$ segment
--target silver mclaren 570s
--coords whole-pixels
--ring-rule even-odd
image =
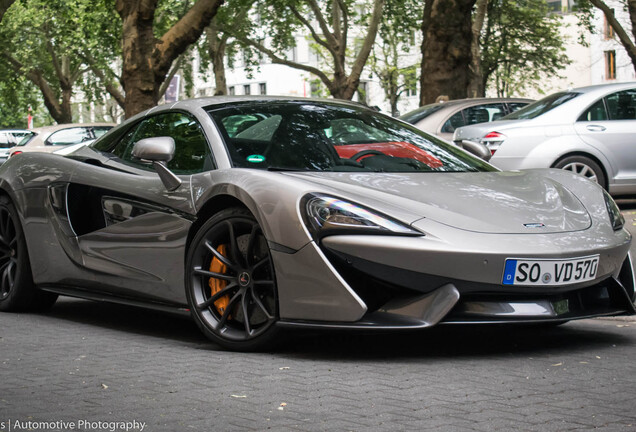
[[[59,294],[189,313],[209,339],[226,348],[240,350],[261,349],[276,341],[283,328],[411,329],[458,323],[563,323],[573,319],[634,313],[634,279],[629,251],[631,239],[615,202],[597,183],[558,168],[504,173],[478,158],[405,123],[352,103],[292,98],[215,97],[184,101],[151,109],[124,122],[88,146],[60,154],[23,153],[0,166],[0,311],[44,310],[52,306]]]

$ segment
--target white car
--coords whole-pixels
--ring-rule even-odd
[[[35,134],[33,131],[22,129],[8,129],[6,130],[0,130],[0,164],[4,163],[8,159],[9,155],[10,149],[15,146],[21,142],[26,142]]]
[[[555,93],[495,122],[457,128],[452,140],[459,144],[465,141],[475,141],[486,145],[492,153],[490,163],[504,170],[512,170],[555,167],[573,171],[599,183],[613,195],[623,195],[636,194],[636,82],[629,82],[585,87]]]
[[[115,125],[111,123],[84,123],[80,124],[62,124],[35,128],[31,131],[34,135],[29,139],[24,139],[15,146],[9,150],[9,157],[26,152],[54,152],[68,146],[81,143],[88,144],[103,135]]]

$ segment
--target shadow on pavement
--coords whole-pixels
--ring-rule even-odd
[[[628,197],[630,198],[618,198],[615,200],[617,204],[621,210],[632,210],[636,209],[636,198]]]
[[[60,297],[51,311],[45,314],[48,317],[114,330],[191,343],[207,343],[207,339],[202,335],[194,322],[185,316],[136,307],[103,302],[98,302],[64,297]]]
[[[583,324],[569,323],[559,327],[541,326],[444,326],[416,331],[380,332],[326,331],[322,332],[297,330],[284,335],[282,344],[271,354],[287,358],[337,359],[361,361],[382,359],[417,358],[473,357],[527,353],[547,353],[566,350],[592,350],[596,347],[629,343],[630,338],[611,332],[612,327],[599,326],[588,321]],[[46,316],[52,319],[58,319],[106,329],[185,343],[192,348],[217,352],[223,350],[203,336],[193,321],[186,317],[140,308],[82,300],[62,298]]]
[[[629,337],[613,333],[606,327],[587,324],[579,324],[569,323],[558,327],[540,326],[444,326],[416,331],[393,333],[371,334],[359,334],[349,332],[316,334],[304,337],[298,334],[279,351],[291,357],[326,358],[337,357],[344,360],[370,360],[404,358],[444,358],[498,356],[512,354],[532,354],[581,350],[590,351],[597,347],[626,344],[632,341]]]

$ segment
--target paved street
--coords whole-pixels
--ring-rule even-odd
[[[49,314],[0,314],[0,431],[29,430],[96,430],[195,431],[424,431],[636,431],[636,321],[632,319],[601,319],[581,321],[554,328],[440,327],[429,331],[400,334],[365,335],[349,333],[296,334],[283,348],[271,353],[244,354],[222,351],[205,339],[191,321],[176,316],[121,306],[62,298]],[[635,229],[636,210],[626,205],[627,225]]]

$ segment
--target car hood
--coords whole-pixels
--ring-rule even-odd
[[[453,141],[469,140],[474,141],[478,141],[491,131],[502,131],[517,127],[525,124],[531,120],[525,119],[518,120],[499,120],[491,122],[476,124],[457,128],[453,136]]]
[[[591,227],[591,217],[579,199],[563,185],[547,176],[547,169],[523,172],[454,173],[285,173],[292,176],[326,186],[341,197],[355,201],[410,224],[417,225],[417,221],[423,218],[464,230],[487,233],[553,233],[583,230]]]

